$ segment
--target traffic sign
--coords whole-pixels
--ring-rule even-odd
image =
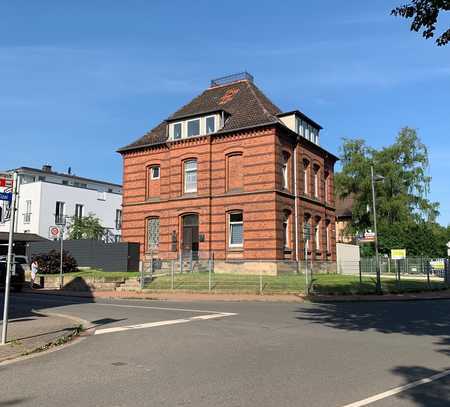
[[[304,229],[304,239],[308,241],[309,240],[311,239],[311,225],[309,224],[305,224]]]
[[[6,201],[11,202],[12,200],[12,193],[10,192],[0,192],[0,201]]]
[[[54,239],[59,237],[60,235],[60,228],[56,226],[50,226],[49,229],[49,237]]]
[[[0,187],[11,187],[12,185],[12,179],[6,178],[0,178]]]

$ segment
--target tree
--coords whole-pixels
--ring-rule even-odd
[[[450,0],[411,0],[411,2],[402,6],[396,8],[391,11],[391,15],[400,16],[406,18],[413,18],[411,25],[411,31],[418,32],[423,29],[423,37],[427,39],[432,38],[434,35],[439,14],[442,11],[450,11]],[[448,30],[442,33],[436,40],[437,45],[440,46],[446,45],[450,40],[450,28]]]
[[[426,147],[420,140],[415,129],[405,128],[399,132],[394,144],[378,150],[368,146],[363,139],[345,140],[341,149],[342,171],[336,174],[335,182],[337,195],[343,198],[352,194],[354,201],[350,233],[360,233],[372,228],[373,223],[371,185],[370,166],[374,166],[375,173],[384,177],[384,181],[376,184],[377,210],[377,218],[379,226],[379,244],[380,252],[388,253],[391,248],[406,248],[411,255],[436,255],[443,252],[444,237],[439,237],[443,228],[436,223],[438,212],[438,203],[431,202],[428,198],[431,179],[428,174],[428,152]]]
[[[69,227],[69,237],[76,240],[83,239],[88,239],[101,240],[105,233],[105,228],[101,224],[100,219],[95,216],[95,215],[91,213],[84,217],[79,217],[73,218],[71,225]]]

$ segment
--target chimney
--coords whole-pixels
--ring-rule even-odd
[[[42,166],[42,171],[45,172],[49,173],[52,172],[52,166],[50,165],[46,164]]]
[[[68,175],[71,175],[72,172],[71,167],[68,167]]]

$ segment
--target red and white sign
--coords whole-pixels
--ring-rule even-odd
[[[0,178],[0,187],[11,187],[13,182],[12,179],[8,178]]]
[[[60,228],[56,226],[50,226],[49,229],[49,237],[54,239],[55,238],[59,238],[60,234]]]

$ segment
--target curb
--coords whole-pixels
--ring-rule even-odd
[[[20,361],[25,359],[42,355],[58,350],[70,345],[78,338],[86,335],[82,335],[92,329],[90,322],[83,319],[60,313],[42,312],[32,309],[31,312],[40,315],[50,317],[56,317],[68,319],[80,324],[80,325],[87,324],[88,328],[79,330],[75,325],[69,332],[55,338],[49,342],[30,350],[28,350],[18,355],[13,355],[2,360],[0,360],[0,366]]]

